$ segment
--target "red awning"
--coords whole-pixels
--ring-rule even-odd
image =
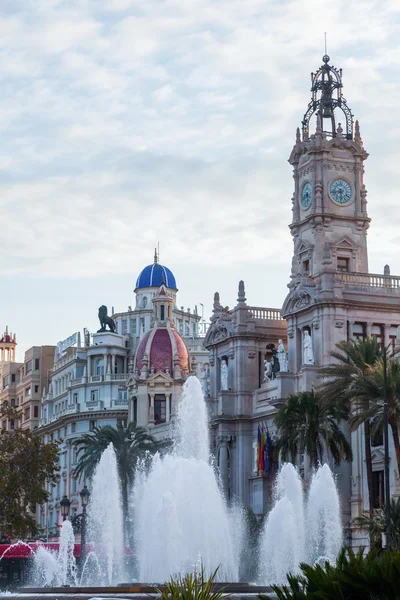
[[[23,559],[32,558],[39,547],[43,547],[47,550],[58,553],[59,547],[59,543],[53,543],[32,542],[25,544],[18,544],[13,545],[9,544],[0,544],[0,558],[7,559],[5,558],[14,559]],[[81,549],[80,544],[74,543],[74,557],[79,558]],[[124,546],[124,554],[127,556],[132,556],[130,549]],[[86,552],[89,553],[92,549],[92,544],[86,544]]]

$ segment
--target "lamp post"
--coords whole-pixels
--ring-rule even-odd
[[[86,485],[85,485],[83,489],[81,490],[80,494],[82,506],[82,511],[81,534],[81,543],[80,556],[81,570],[83,570],[84,565],[86,557],[86,509],[89,501],[90,493]]]
[[[391,532],[390,509],[391,505],[390,501],[389,458],[389,434],[388,421],[387,376],[387,355],[388,347],[383,347],[383,388],[384,410],[384,470],[385,492],[385,531],[382,536],[382,546],[389,550],[391,543],[390,536]]]
[[[68,497],[64,495],[60,502],[61,512],[64,521],[66,520],[69,514],[69,513],[71,502]]]

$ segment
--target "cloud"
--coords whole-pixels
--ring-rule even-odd
[[[34,3],[7,0],[0,8],[0,133],[2,141],[0,160],[0,216],[2,223],[0,273],[4,276],[34,274],[51,279],[61,272],[68,279],[128,273],[143,266],[144,255],[149,256],[158,238],[170,263],[218,268],[219,263],[245,269],[252,263],[267,271],[269,265],[281,265],[276,285],[285,292],[291,261],[291,241],[287,226],[291,218],[292,177],[287,159],[309,98],[309,72],[318,68],[323,50],[323,32],[328,30],[328,49],[334,64],[343,67],[345,97],[360,122],[365,145],[370,154],[366,167],[369,208],[373,221],[369,237],[370,263],[376,271],[391,259],[393,272],[400,272],[398,253],[399,214],[397,210],[397,109],[400,90],[399,7],[395,1],[338,2],[325,4],[322,12],[320,0],[145,0],[39,0]]]

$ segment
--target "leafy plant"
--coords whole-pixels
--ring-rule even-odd
[[[352,600],[356,599],[371,600],[400,600],[400,552],[385,552],[379,555],[376,549],[364,556],[363,548],[356,552],[351,549],[343,549],[338,557],[336,565],[325,564],[324,568],[320,565],[313,566],[303,563],[301,567],[302,575],[287,574],[288,584],[281,587],[273,585],[272,587],[279,600]],[[259,595],[260,600],[267,600],[267,596]]]
[[[215,590],[215,579],[218,571],[218,567],[207,579],[204,568],[202,565],[200,573],[192,573],[181,575],[171,576],[169,581],[166,583],[165,588],[156,588],[161,600],[219,600],[223,597],[227,597],[230,595],[223,592],[224,588]]]

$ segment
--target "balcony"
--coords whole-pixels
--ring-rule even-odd
[[[371,292],[374,293],[387,293],[395,295],[400,295],[400,277],[396,276],[387,276],[378,274],[360,273],[339,272],[338,275],[346,290]]]
[[[267,320],[280,321],[284,320],[281,314],[280,309],[269,308],[257,307],[249,307],[248,310],[250,314],[253,319]]]
[[[112,408],[123,409],[127,409],[128,407],[128,401],[127,399],[123,400],[124,399],[119,399],[117,400],[112,400],[111,405]]]

